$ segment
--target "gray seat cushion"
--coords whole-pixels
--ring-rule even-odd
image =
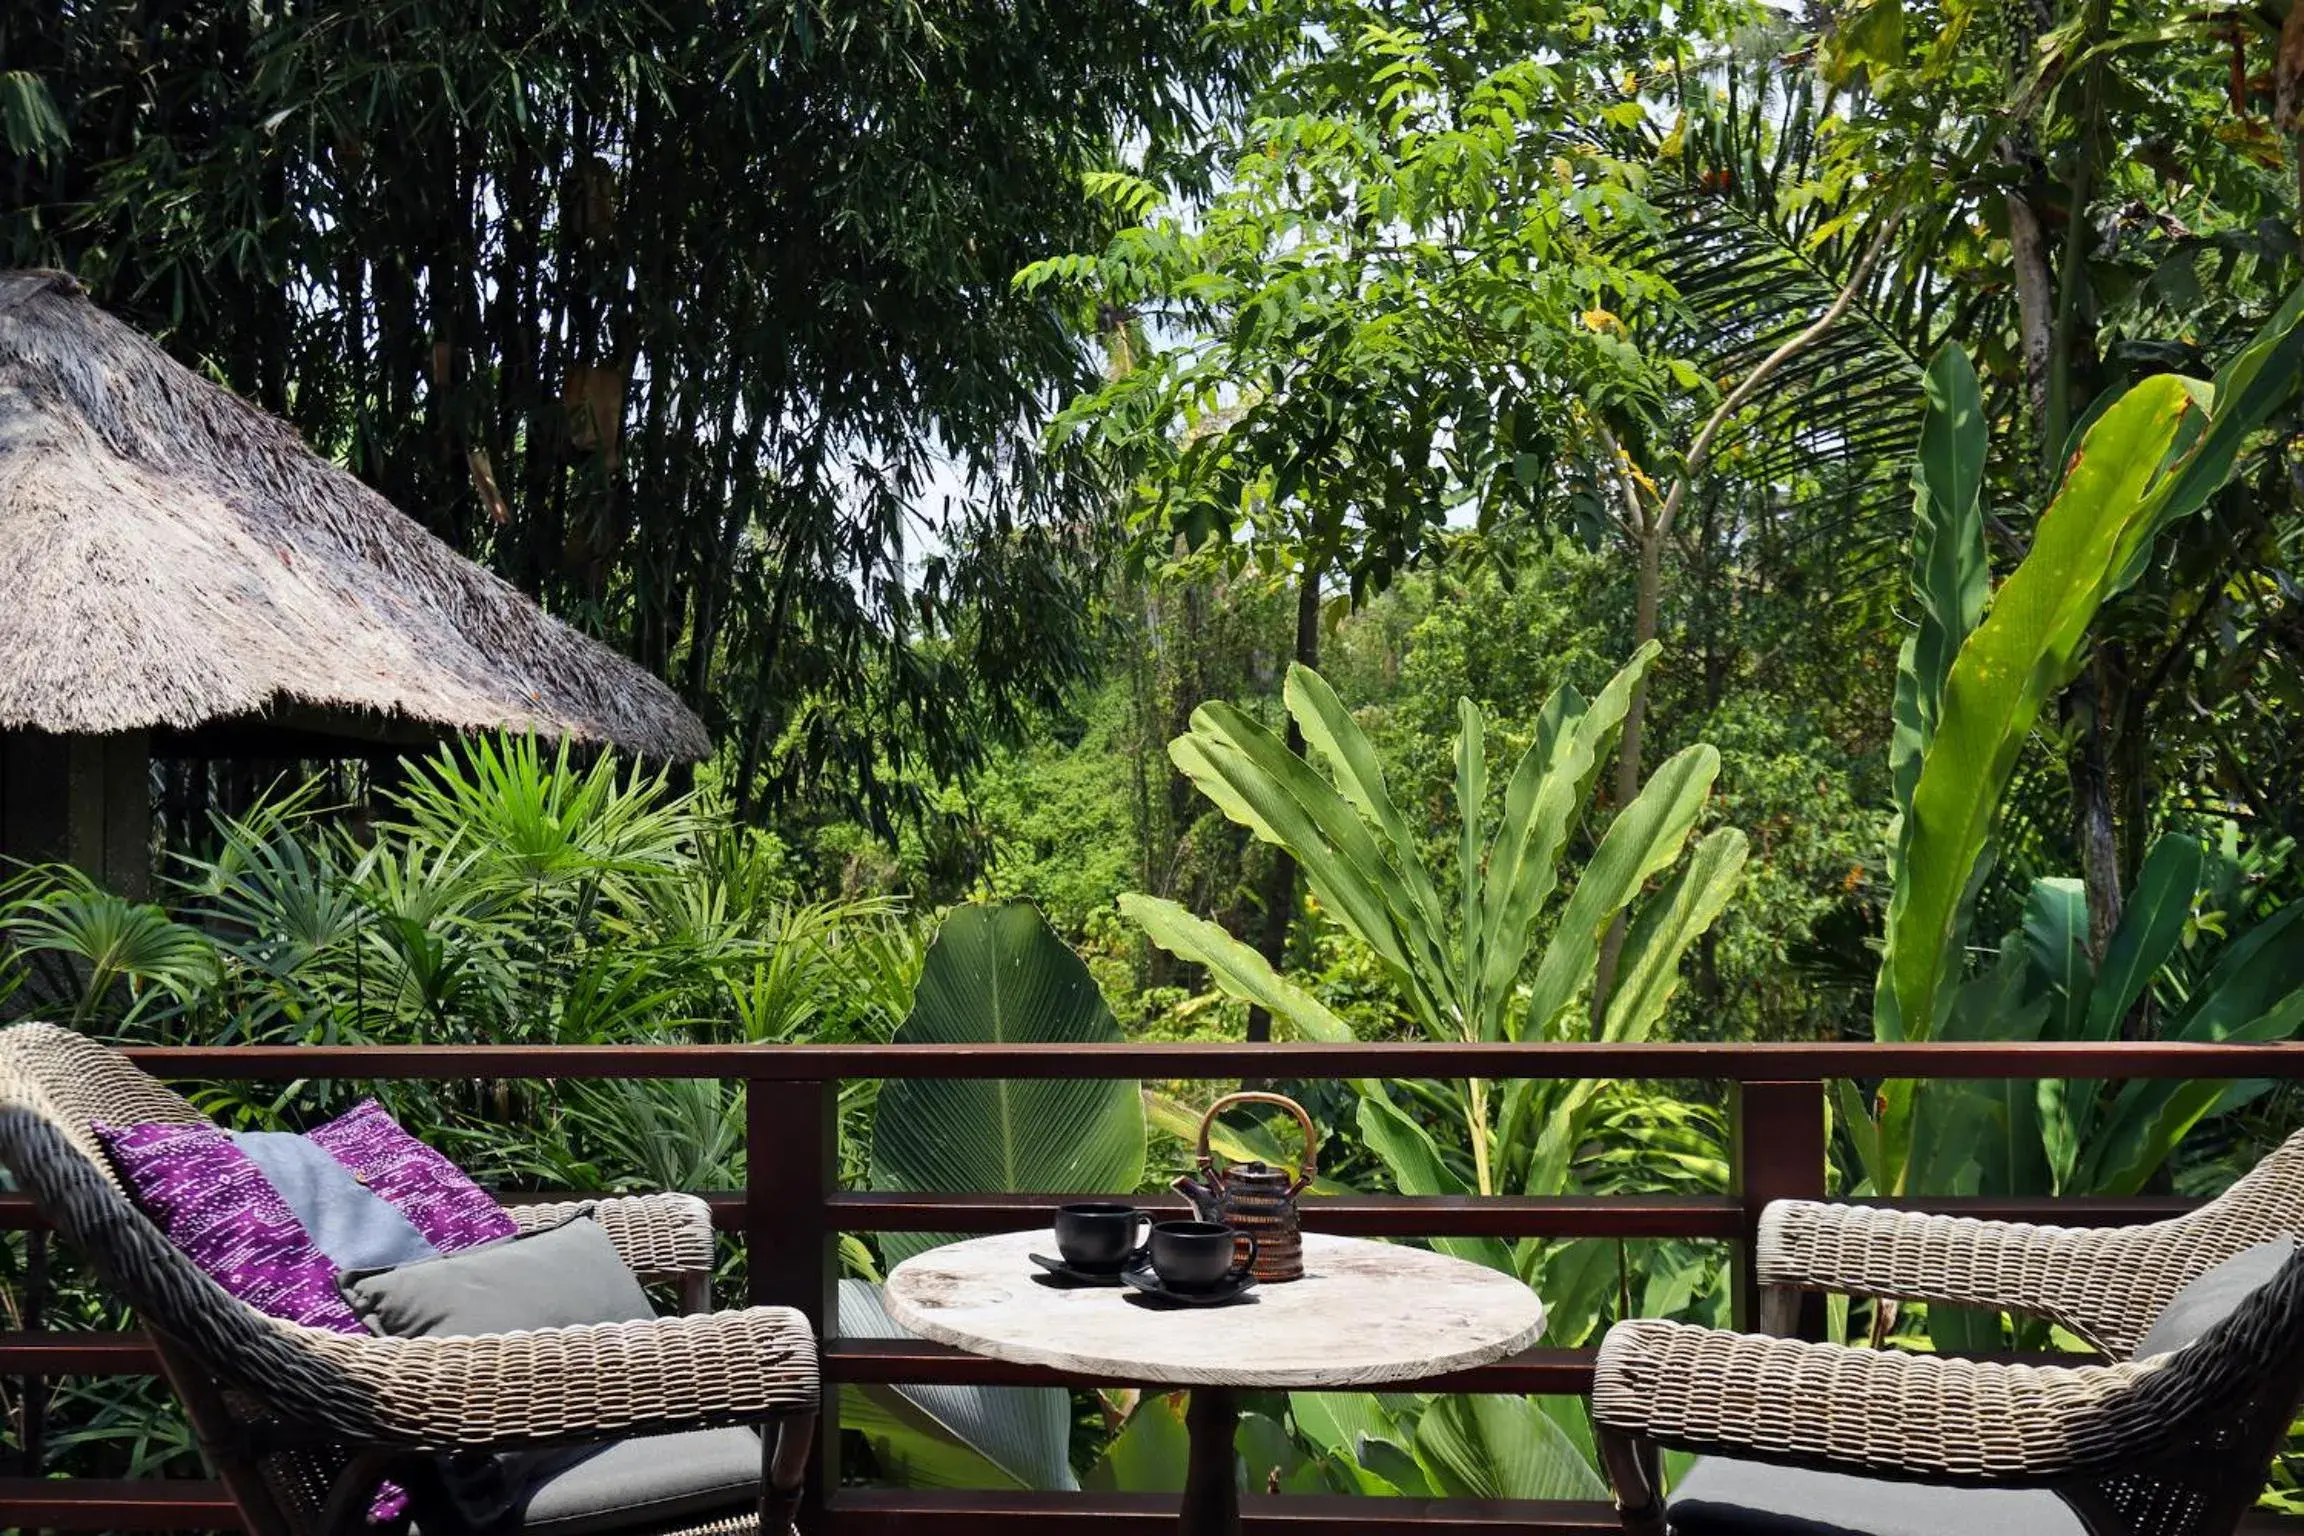
[[[2085,1536],[2085,1526],[2062,1500],[2048,1491],[1945,1488],[1794,1469],[1721,1458],[1701,1458],[1694,1465],[1669,1498],[1669,1519],[1676,1536]]]
[[[734,1428],[623,1440],[596,1447],[549,1453],[466,1454],[450,1458],[442,1469],[451,1511],[442,1511],[435,1536],[498,1536],[515,1531],[563,1536],[621,1531],[744,1506],[758,1500],[762,1469],[761,1441],[750,1429]],[[379,1333],[407,1337],[465,1335],[645,1319],[655,1316],[645,1292],[596,1221],[581,1213],[554,1227],[390,1270],[345,1276],[342,1287],[357,1314]]]
[[[758,1501],[762,1474],[762,1444],[751,1429],[730,1428],[624,1440],[597,1448],[521,1459],[525,1464],[504,1468],[522,1490],[513,1497],[514,1508],[456,1522],[455,1536],[461,1531],[521,1532],[536,1536],[592,1536],[721,1512],[738,1512]],[[410,1536],[427,1536],[420,1523]]]
[[[2136,1360],[2186,1347],[2234,1312],[2253,1293],[2277,1274],[2294,1251],[2294,1239],[2284,1235],[2248,1248],[2192,1280],[2170,1300],[2131,1356]]]
[[[621,1441],[571,1459],[574,1464],[549,1472],[528,1498],[522,1530],[552,1536],[585,1536],[746,1505],[758,1500],[762,1473],[762,1444],[752,1429],[729,1428]]]

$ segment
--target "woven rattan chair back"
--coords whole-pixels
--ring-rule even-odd
[[[2096,1298],[2075,1303],[2076,1321],[2112,1353],[2132,1351],[2178,1291],[2208,1270],[2254,1245],[2286,1235],[2304,1243],[2304,1130],[2290,1137],[2212,1202],[2185,1215],[2132,1231],[2121,1255],[2133,1286],[2104,1286]]]
[[[291,1371],[306,1380],[328,1368],[297,1344],[298,1330],[265,1317],[231,1296],[189,1261],[128,1199],[94,1131],[95,1124],[190,1123],[204,1119],[188,1102],[139,1070],[116,1051],[62,1028],[35,1022],[0,1031],[0,1159],[44,1217],[132,1310],[150,1334],[200,1445],[238,1503],[253,1536],[284,1536],[316,1528],[335,1474],[350,1458],[349,1451],[320,1444],[264,1451],[278,1423],[265,1406],[263,1384]]]
[[[2299,1246],[2275,1277],[2208,1333],[2185,1348],[2143,1363],[2132,1392],[2106,1397],[2099,1419],[2081,1418],[2072,1438],[2099,1470],[2087,1482],[2065,1485],[2066,1497],[2098,1531],[2146,1536],[2223,1536],[2233,1530],[2255,1499],[2304,1388],[2304,1245]]]

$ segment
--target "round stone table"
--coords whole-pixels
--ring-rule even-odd
[[[1239,1528],[1234,1463],[1235,1389],[1347,1390],[1420,1378],[1489,1363],[1533,1344],[1544,1330],[1544,1305],[1523,1283],[1493,1270],[1416,1248],[1315,1234],[1303,1236],[1305,1275],[1299,1281],[1259,1284],[1233,1304],[1200,1308],[1165,1305],[1129,1289],[1070,1286],[1036,1269],[1028,1253],[1056,1254],[1052,1231],[989,1236],[936,1248],[897,1265],[885,1284],[885,1308],[897,1323],[919,1336],[993,1358],[1147,1385],[1193,1388],[1186,1417],[1192,1446],[1181,1518],[1185,1536],[1226,1536]]]

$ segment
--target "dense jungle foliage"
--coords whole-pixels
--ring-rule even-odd
[[[170,849],[158,902],[133,905],[62,870],[22,871],[0,896],[6,1006],[131,1040],[1465,1039],[2282,1039],[2304,1025],[2300,884],[2304,366],[2304,8],[2121,0],[1832,0],[1825,4],[1130,0],[1087,7],[768,1],[89,3],[0,9],[0,258],[63,267],[189,362],[274,411],[459,549],[670,680],[721,744],[691,776],[502,740],[447,749],[347,806],[293,776]],[[1864,1083],[1835,1103],[1835,1192],[2030,1195],[2215,1190],[2297,1122],[2297,1095],[2265,1084]],[[1710,1191],[1727,1179],[1722,1105],[1685,1084],[1308,1083],[1336,1187],[1428,1192]],[[1251,1487],[1599,1498],[1582,1408],[1571,1401],[1296,1394],[1255,1400],[1240,1439]],[[402,1087],[393,1109],[506,1187],[731,1187],[745,1173],[740,1104],[722,1084]],[[961,1389],[849,1391],[866,1476],[933,1484],[1176,1487],[1184,1430],[1170,1398]],[[1031,1172],[988,1165],[962,1084],[851,1091],[842,1162],[856,1185],[1158,1188],[1206,1084],[1027,1095],[1010,1108]],[[1569,1346],[1625,1315],[1725,1318],[1722,1256],[1697,1243],[1436,1243],[1529,1280]],[[125,1475],[198,1465],[156,1390],[95,1380],[48,1390],[50,1469]],[[1835,1309],[1832,1328],[1944,1349],[2069,1343],[1996,1316]],[[984,953],[1062,981],[1071,1007],[993,1020],[950,979]],[[351,1090],[302,1084],[283,1096],[207,1095],[234,1124],[303,1123]],[[842,1327],[885,1332],[873,1284],[906,1246],[849,1242]],[[49,1320],[114,1322],[102,1294],[67,1268]],[[1232,1148],[1279,1153],[1277,1128],[1239,1121]]]

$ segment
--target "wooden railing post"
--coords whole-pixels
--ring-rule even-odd
[[[1758,1219],[1765,1205],[1776,1199],[1823,1199],[1826,1193],[1826,1132],[1824,1084],[1817,1080],[1743,1082],[1731,1087],[1732,1188],[1743,1202],[1743,1237],[1738,1246],[1733,1277],[1733,1315],[1736,1328],[1751,1331],[1762,1328],[1761,1292],[1756,1271]],[[1804,1299],[1794,1329],[1802,1337],[1820,1337],[1822,1321],[1821,1297],[1809,1296]]]
[[[838,1309],[838,1237],[829,1202],[839,1185],[839,1083],[835,1080],[772,1081],[746,1080],[747,1155],[744,1223],[749,1299],[754,1305],[788,1305],[806,1314],[820,1341],[836,1332]],[[812,1474],[798,1517],[799,1528],[813,1536],[827,1529],[827,1506],[840,1481],[838,1387],[826,1385],[821,1406]]]
[[[47,1380],[29,1374],[20,1380],[20,1476],[37,1479],[45,1475],[45,1417],[51,1387]],[[50,1233],[44,1229],[27,1233],[27,1263],[24,1275],[24,1294],[20,1307],[20,1327],[34,1335],[43,1330],[49,1287]]]

